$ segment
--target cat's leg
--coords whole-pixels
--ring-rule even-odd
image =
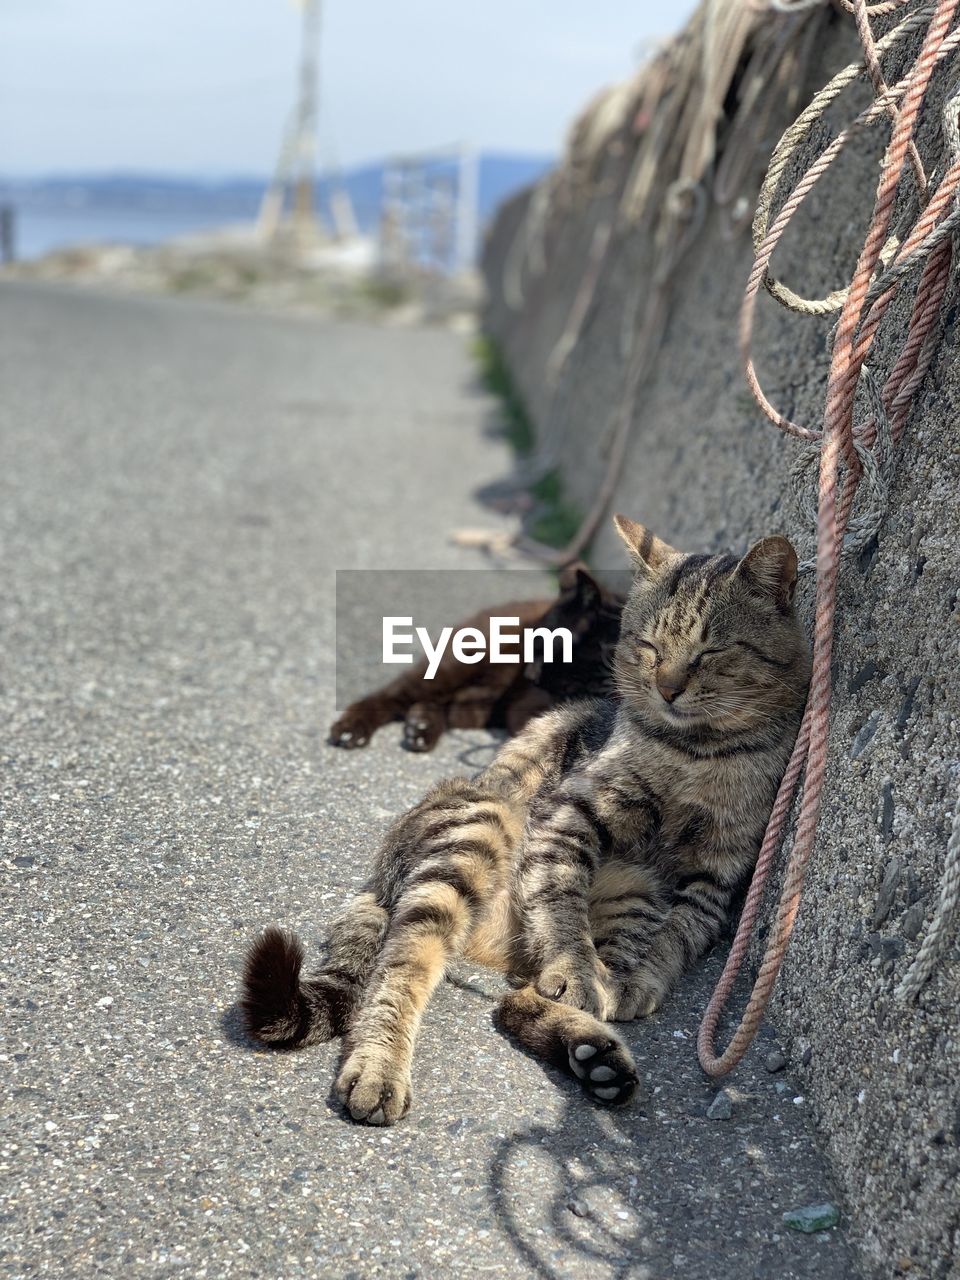
[[[300,976],[305,952],[297,936],[276,928],[268,928],[251,946],[246,960],[241,1001],[250,1035],[264,1043],[284,1050],[322,1042],[344,1034],[360,1002],[364,988],[372,972],[388,925],[388,914],[371,892],[359,895],[331,928],[325,959],[320,969],[306,980]]]
[[[612,1007],[605,970],[596,950],[589,923],[588,896],[607,835],[582,780],[574,779],[538,796],[531,810],[515,875],[514,902],[521,924],[527,969],[537,975],[532,982],[537,992],[548,1000],[559,1001],[604,1020]]]
[[[431,751],[447,727],[448,719],[447,708],[442,704],[421,701],[413,704],[406,713],[402,744],[406,750],[417,752],[426,752]]]
[[[346,749],[356,749],[366,746],[377,729],[403,716],[410,701],[392,695],[387,688],[365,697],[349,705],[331,726],[327,739],[328,744]]]
[[[653,1013],[655,1006],[646,983],[636,979],[642,964],[649,954],[656,935],[668,918],[669,896],[662,878],[653,867],[614,861],[603,864],[591,885],[589,908],[590,926],[598,953],[606,968],[613,997],[608,1016],[615,1021],[629,1021],[642,1014]]]
[[[593,1016],[580,1010],[545,999],[529,985],[505,995],[494,1013],[494,1022],[536,1055],[574,1074],[590,1097],[602,1103],[613,1105],[625,1103],[632,1097],[638,1082],[633,1059],[618,1035]]]
[[[674,888],[670,907],[662,924],[655,930],[645,954],[621,987],[619,1010],[614,1016],[621,1019],[650,1015],[657,1009],[679,980],[718,940],[727,919],[736,884],[725,884],[711,872],[703,871],[686,877]]]
[[[521,819],[511,802],[462,779],[446,783],[400,822],[393,835],[394,847],[402,850],[407,866],[391,910],[390,925],[368,990],[347,1036],[335,1091],[354,1119],[375,1124],[393,1124],[409,1110],[411,1099],[411,1065],[415,1040],[424,1008],[450,960],[463,950],[474,928],[484,920],[505,880],[521,829]]]
[[[453,698],[447,707],[447,724],[450,729],[469,729],[484,728],[493,723],[492,719],[497,703],[496,699],[492,694],[488,696],[460,697]],[[483,689],[479,693],[487,694]]]
[[[505,724],[509,733],[516,736],[523,731],[531,719],[553,708],[556,700],[544,690],[533,686],[521,690],[509,703],[505,712]]]

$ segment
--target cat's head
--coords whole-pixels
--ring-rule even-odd
[[[798,570],[796,553],[786,538],[772,535],[755,544],[741,559],[733,555],[688,555],[678,551],[629,518],[617,515],[613,520],[635,563],[635,578],[625,606],[615,661],[616,682],[622,698],[645,717],[681,729],[736,730],[749,728],[802,707],[809,678],[809,649],[793,604]]]
[[[603,686],[603,671],[609,672],[618,636],[623,597],[598,583],[581,562],[575,562],[560,571],[558,597],[537,626],[549,631],[564,628],[570,631],[573,641],[573,661],[569,663],[545,663],[540,655],[525,666],[524,675],[528,680],[547,691],[567,698],[600,692]]]

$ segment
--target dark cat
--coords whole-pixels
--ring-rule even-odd
[[[429,752],[448,728],[505,728],[510,734],[520,733],[532,717],[570,699],[610,692],[610,665],[619,630],[624,597],[600,586],[580,564],[562,570],[557,599],[513,602],[490,608],[458,624],[457,628],[475,627],[489,637],[490,616],[519,617],[521,629],[538,627],[570,629],[573,637],[572,663],[534,661],[524,666],[491,663],[488,658],[475,665],[462,664],[447,648],[433,680],[425,680],[428,663],[424,660],[381,688],[348,706],[330,729],[328,743],[347,749],[364,747],[378,728],[395,720],[404,720],[403,747],[416,752]]]

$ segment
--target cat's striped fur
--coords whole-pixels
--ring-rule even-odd
[[[244,1002],[251,1034],[267,1043],[287,1048],[344,1035],[344,1054],[335,1089],[355,1119],[375,1124],[395,1123],[410,1106],[412,1052],[422,1010],[452,957],[463,955],[511,974],[517,986],[497,1008],[497,1021],[529,1048],[574,1072],[591,1096],[603,1102],[626,1102],[637,1084],[630,1053],[607,1023],[649,1015],[721,932],[733,897],[754,864],[770,808],[798,728],[809,675],[808,648],[792,605],[797,558],[785,538],[766,538],[745,556],[683,556],[630,520],[615,518],[637,566],[614,663],[620,700],[585,699],[537,718],[475,779],[445,780],[392,826],[380,852],[368,889],[333,927],[325,963],[315,976],[301,978],[302,949],[294,937],[271,928],[255,944],[247,960]]]

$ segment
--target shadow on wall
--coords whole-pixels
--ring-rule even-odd
[[[505,443],[512,453],[511,465],[505,474],[473,491],[472,496],[482,505],[502,516],[513,517],[517,521],[516,536],[518,547],[526,544],[555,549],[565,548],[579,531],[584,515],[571,500],[551,451],[538,446],[535,430],[526,405],[497,344],[488,335],[480,335],[470,347],[476,370],[467,387],[470,394],[485,397],[488,405],[483,431],[486,438]],[[535,555],[530,563],[538,563]]]

